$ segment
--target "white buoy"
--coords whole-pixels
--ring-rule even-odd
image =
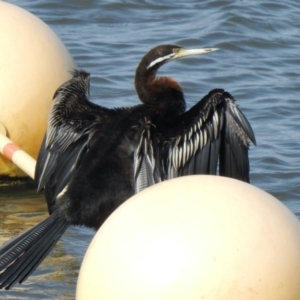
[[[163,182],[147,189],[131,198],[117,209],[102,226],[94,238],[87,251],[82,264],[78,281],[76,295],[76,300],[142,300],[180,300],[221,300],[225,299],[236,300],[300,300],[300,223],[294,214],[279,201],[269,194],[251,185],[229,178],[214,176],[187,176]]]
[[[69,71],[75,68],[76,64],[67,49],[53,31],[41,20],[25,10],[3,1],[0,1],[0,75],[0,120],[6,128],[7,132],[7,137],[11,140],[32,157],[36,159],[46,128],[47,116],[51,107],[53,95],[57,88],[71,77]],[[18,176],[25,176],[24,172],[7,159],[0,155],[0,176],[5,175],[13,177]]]

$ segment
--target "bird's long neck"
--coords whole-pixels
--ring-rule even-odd
[[[155,110],[160,114],[168,114],[177,115],[182,114],[185,110],[185,102],[183,93],[181,88],[179,84],[173,79],[169,77],[156,77],[156,73],[158,68],[151,68],[148,71],[142,62],[138,67],[136,71],[135,80],[135,85],[136,91],[141,101],[146,105]]]

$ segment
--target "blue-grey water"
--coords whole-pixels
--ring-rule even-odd
[[[94,102],[108,107],[133,105],[138,103],[133,84],[135,69],[141,57],[153,46],[166,43],[174,43],[189,47],[217,47],[221,50],[202,56],[188,58],[165,65],[159,73],[171,75],[183,86],[188,106],[192,105],[211,89],[218,87],[224,88],[233,95],[252,125],[257,139],[257,147],[251,146],[250,152],[251,172],[251,183],[270,193],[282,201],[300,218],[300,117],[300,2],[296,0],[277,1],[221,0],[202,1],[190,0],[176,2],[169,0],[125,0],[121,1],[105,0],[101,1],[91,0],[38,0],[34,1],[8,0],[39,17],[51,27],[66,45],[79,67],[91,73],[91,97]],[[76,283],[81,260],[93,234],[89,229],[73,228],[66,233],[50,256],[24,284],[8,292],[0,292],[0,299],[74,299]],[[1,232],[7,237],[22,231],[46,215],[46,207],[42,196],[36,197],[33,184],[25,187],[9,187],[2,189],[0,200]],[[25,220],[18,227],[12,226],[15,219]]]

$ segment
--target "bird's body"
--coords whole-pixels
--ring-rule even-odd
[[[185,112],[185,99],[180,85],[170,77],[155,77],[159,67],[168,61],[185,56],[213,51],[215,49],[187,50],[175,45],[165,45],[154,48],[143,58],[136,71],[135,84],[137,93],[143,104],[127,108],[108,109],[89,102],[89,74],[84,71],[77,70],[73,71],[73,78],[61,86],[55,93],[53,106],[48,119],[48,128],[37,159],[36,176],[39,191],[44,188],[50,215],[48,219],[3,246],[0,250],[0,288],[10,288],[14,283],[24,281],[45,257],[69,225],[80,225],[98,229],[108,216],[121,204],[134,194],[153,184],[175,177],[196,174],[216,174],[219,165],[219,174],[239,179],[245,181],[249,181],[248,145],[250,140],[255,143],[254,135],[250,125],[235,103],[230,94],[221,89],[214,89],[189,110]]]

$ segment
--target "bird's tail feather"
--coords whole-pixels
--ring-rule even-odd
[[[66,220],[59,218],[57,214],[54,213],[40,223],[6,243],[0,248],[0,289],[9,289],[16,283],[22,283],[38,266],[51,250],[56,243],[66,230],[69,224]]]

